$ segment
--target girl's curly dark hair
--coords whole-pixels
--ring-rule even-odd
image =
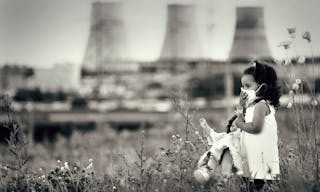
[[[263,87],[257,94],[260,98],[259,100],[264,99],[270,102],[270,104],[277,108],[281,105],[280,104],[279,100],[281,95],[281,88],[279,84],[276,72],[271,66],[260,61],[254,61],[254,65],[244,70],[243,74],[245,74],[252,75],[257,83],[260,85],[264,84],[267,85]]]

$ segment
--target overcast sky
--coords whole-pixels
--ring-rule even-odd
[[[89,35],[91,0],[0,0],[0,64],[9,62],[39,66],[49,66],[58,62],[70,62],[76,64],[81,64]],[[267,37],[272,54],[276,58],[282,58],[285,52],[276,46],[281,42],[288,39],[286,27],[297,27],[297,33],[299,38],[304,31],[310,31],[312,35],[312,42],[315,54],[320,55],[320,27],[319,23],[320,15],[320,0],[270,0],[266,1],[250,0],[194,0],[198,8],[199,31],[200,33],[203,57],[221,60],[227,59],[233,40],[235,21],[235,7],[239,4],[263,4],[265,8],[265,24]],[[125,0],[125,19],[128,49],[123,52],[130,58],[142,61],[158,59],[160,52],[165,32],[166,16],[166,4],[174,0]],[[296,41],[294,54],[299,55],[309,54],[308,45],[303,41]],[[209,31],[207,26],[211,26]],[[182,2],[176,0],[173,2]]]

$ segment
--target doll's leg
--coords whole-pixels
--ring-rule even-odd
[[[227,176],[228,177],[232,175],[233,165],[233,159],[230,153],[229,149],[225,149],[225,150],[222,155],[221,160],[221,164],[220,162],[221,168],[221,173],[223,176]]]

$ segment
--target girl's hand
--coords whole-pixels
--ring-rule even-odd
[[[239,128],[241,129],[242,126],[245,122],[244,116],[241,114],[239,114],[235,122],[235,125]]]
[[[244,109],[247,101],[248,101],[248,97],[247,93],[246,93],[242,91],[241,90],[240,95],[239,105],[243,107]]]
[[[230,132],[234,132],[237,131],[237,127],[235,126],[231,126],[230,128]]]

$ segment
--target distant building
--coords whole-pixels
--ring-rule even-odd
[[[196,6],[193,4],[169,4],[167,7],[167,17],[166,32],[164,41],[160,56],[160,60],[191,60],[200,59],[202,56],[202,50],[198,28],[198,25],[196,17]]]
[[[82,68],[89,71],[96,71],[99,73],[117,72],[123,70],[127,71],[131,69],[124,67],[129,65],[131,63],[126,61],[128,56],[127,51],[127,44],[125,31],[125,27],[123,5],[121,2],[92,2],[91,17],[91,24],[89,36],[86,49],[83,60],[82,64]]]
[[[30,80],[28,83],[29,84],[29,88],[40,88],[41,90],[54,91],[62,90],[65,91],[70,91],[75,90],[79,87],[80,75],[80,70],[78,66],[70,63],[64,63],[62,64],[55,64],[53,67],[49,68],[38,68],[34,70],[34,75]]]
[[[27,86],[27,82],[34,74],[34,70],[30,67],[9,64],[2,66],[0,69],[0,90],[8,92],[9,91],[10,92],[20,88],[24,88]]]

